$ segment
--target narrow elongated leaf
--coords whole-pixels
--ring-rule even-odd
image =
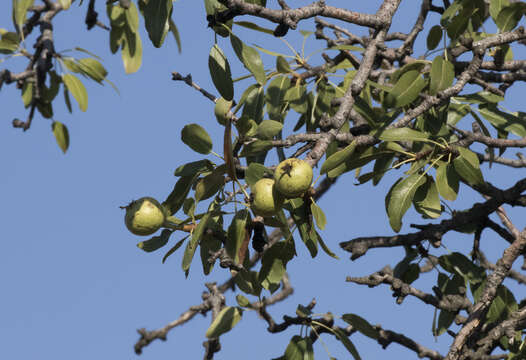
[[[68,130],[66,126],[60,122],[56,121],[55,120],[52,124],[52,130],[55,137],[57,143],[63,152],[66,153],[67,150],[69,146],[69,135]]]
[[[386,197],[386,207],[390,225],[395,232],[399,232],[402,225],[402,218],[410,206],[416,190],[425,182],[425,178],[419,174],[413,174],[406,178],[398,180],[392,187]]]
[[[480,169],[480,163],[477,155],[468,149],[460,147],[458,148],[459,156],[453,160],[454,169],[460,176],[463,179],[468,183],[472,185],[476,185],[484,183],[483,175]]]
[[[146,252],[151,252],[155,251],[159,249],[168,243],[168,241],[172,233],[172,230],[166,229],[164,229],[159,236],[155,236],[148,240],[139,242],[137,245],[137,247]]]
[[[361,358],[356,348],[349,338],[343,331],[342,329],[338,328],[337,328],[334,333],[338,340],[340,340],[345,347],[355,360],[361,360]]]
[[[253,75],[256,80],[260,85],[264,85],[266,82],[266,76],[262,61],[260,56],[257,50],[247,45],[241,41],[238,37],[233,34],[230,34],[231,43],[234,50],[239,59],[244,65]]]
[[[128,8],[124,10],[126,21],[127,24],[130,30],[134,33],[138,31],[139,23],[138,11],[136,6],[134,2],[130,1],[129,4],[130,4]]]
[[[428,34],[426,42],[427,42],[427,46],[428,50],[434,50],[439,44],[442,38],[442,29],[440,25],[434,25],[430,30]]]
[[[311,212],[316,222],[316,224],[320,230],[324,230],[325,227],[327,222],[325,215],[320,207],[312,200],[310,208],[311,208]]]
[[[23,86],[22,93],[22,99],[25,107],[27,108],[30,104],[33,99],[33,89],[34,87],[32,82],[25,81]]]
[[[221,49],[216,43],[211,49],[209,56],[209,68],[212,80],[216,88],[224,99],[228,101],[232,101],[234,92],[232,80],[230,66],[226,57]]]
[[[479,113],[495,127],[496,129],[505,131],[510,132],[520,137],[526,137],[526,118],[523,116],[518,116],[512,113],[504,112],[498,109],[495,105],[491,104],[480,104],[479,107]]]
[[[283,110],[284,98],[286,92],[290,87],[290,81],[289,77],[285,76],[276,76],[270,83],[267,89],[265,98],[267,107],[267,111],[268,115],[271,120],[283,121],[284,115],[282,111]]]
[[[161,47],[164,38],[166,25],[172,9],[172,0],[149,0],[145,6],[144,9],[145,26],[150,39],[155,47]]]
[[[86,111],[88,104],[88,95],[86,89],[82,83],[75,75],[71,74],[62,74],[62,80],[64,84],[68,90],[73,96],[77,102],[81,111]]]
[[[246,96],[242,113],[242,117],[250,119],[254,121],[258,124],[262,121],[263,117],[265,101],[265,95],[264,88],[257,84],[254,86],[250,86],[247,90],[247,96]]]
[[[105,79],[108,73],[104,67],[97,59],[91,58],[85,58],[83,59],[79,59],[77,63],[80,70],[83,74],[100,83]]]
[[[235,24],[252,30],[253,30],[257,31],[271,35],[273,35],[273,30],[265,28],[251,22],[245,21],[237,21],[233,23]]]
[[[446,200],[454,201],[457,196],[459,188],[459,177],[452,164],[445,163],[441,163],[438,167],[436,171],[436,183],[439,194]]]
[[[351,157],[354,152],[356,145],[355,141],[354,141],[343,149],[335,153],[328,157],[321,167],[320,174],[324,174],[336,168],[341,164]]]
[[[317,239],[322,249],[326,254],[335,259],[339,260],[339,258],[327,245],[323,240],[321,236],[316,231],[317,235]]]
[[[366,336],[373,339],[378,339],[379,335],[378,331],[366,320],[358,315],[349,313],[342,315],[342,319],[349,324],[353,326],[353,328],[361,333]]]
[[[173,20],[170,17],[169,22],[169,28],[176,42],[178,48],[178,52],[181,53],[182,49],[181,41],[179,32],[177,27]]]
[[[185,250],[183,257],[182,263],[182,267],[183,271],[188,272],[189,269],[196,250],[203,235],[204,231],[206,228],[211,216],[211,212],[207,212],[200,220],[193,232]]]
[[[179,241],[171,248],[169,249],[163,257],[162,262],[164,264],[168,257],[174,253],[181,247],[184,242],[189,236],[190,235],[187,235]]]
[[[454,65],[450,62],[446,60],[441,56],[437,56],[433,61],[431,71],[431,75],[429,91],[430,95],[435,95],[439,92],[451,86],[455,77]]]
[[[216,338],[225,333],[231,330],[241,319],[243,311],[241,308],[235,307],[224,307],[218,314],[208,329],[205,334],[207,338]]]
[[[213,234],[204,233],[201,239],[200,244],[200,251],[201,261],[203,269],[203,273],[206,275],[210,274],[211,270],[213,269],[214,263],[209,262],[211,252],[214,253],[219,250],[222,246],[222,242],[217,235]],[[212,227],[220,227],[220,225],[212,221]],[[215,231],[222,232],[222,228]]]
[[[383,130],[377,137],[382,140],[387,141],[424,141],[429,139],[429,135],[419,131],[404,127],[405,128],[391,128]]]
[[[181,132],[181,140],[193,150],[199,153],[204,154],[209,154],[212,149],[212,141],[209,135],[204,128],[197,124],[189,124],[185,125]]]
[[[417,70],[412,70],[404,73],[398,80],[393,88],[389,92],[385,99],[385,105],[389,107],[396,107],[396,108],[405,106],[409,104],[419,97],[420,92],[425,88],[426,82]]]

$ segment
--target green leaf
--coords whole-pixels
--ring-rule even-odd
[[[480,164],[477,155],[468,149],[461,147],[456,148],[459,152],[459,156],[453,160],[453,165],[455,170],[460,176],[463,179],[468,183],[472,185],[476,185],[484,183],[483,175],[480,169]]]
[[[216,43],[211,49],[209,56],[209,68],[212,80],[216,88],[224,99],[231,101],[233,98],[234,91],[229,62],[220,47]]]
[[[213,164],[210,160],[206,159],[192,162],[180,166],[174,171],[174,176],[193,176],[197,174],[214,170]]]
[[[296,313],[298,316],[303,318],[307,318],[312,315],[312,311],[308,308],[300,304],[297,306]]]
[[[213,196],[224,187],[225,183],[224,171],[213,171],[212,173],[206,176],[197,182],[195,190],[195,198],[196,202],[202,201],[207,199]]]
[[[250,186],[252,186],[263,177],[272,175],[272,171],[264,166],[264,165],[257,163],[253,162],[251,163],[250,163],[246,171],[245,172],[245,182]]]
[[[465,256],[458,252],[454,252],[450,254],[439,256],[439,263],[442,268],[452,274],[457,274],[461,276],[466,281],[472,284],[477,284],[482,282],[486,278],[485,270],[481,267],[475,264]]]
[[[162,44],[165,34],[165,30],[172,8],[172,0],[149,0],[144,7],[145,26],[150,39],[155,47],[159,48]]]
[[[493,104],[481,104],[478,109],[479,113],[497,129],[506,131],[514,134],[520,137],[526,137],[526,117],[522,116],[518,116],[514,114],[501,111]]]
[[[356,348],[349,338],[348,337],[343,331],[342,329],[338,328],[334,329],[334,333],[337,339],[340,340],[345,347],[355,360],[361,360],[361,358]]]
[[[97,60],[93,58],[84,58],[78,60],[78,65],[80,69],[83,74],[100,83],[105,79],[108,73],[102,64]]]
[[[121,38],[122,46],[121,54],[125,71],[128,74],[136,72],[142,65],[142,42],[138,31],[135,33],[126,28],[124,32],[124,36]]]
[[[209,135],[204,128],[197,124],[189,124],[185,125],[181,132],[181,140],[193,150],[199,153],[204,154],[209,154],[212,149],[212,141]]]
[[[236,294],[236,300],[239,306],[244,307],[249,307],[251,304],[249,300],[243,295],[242,294],[238,294],[237,296]]]
[[[88,95],[86,89],[82,83],[75,75],[71,74],[62,74],[62,80],[64,84],[68,90],[73,96],[77,102],[81,111],[86,111],[88,104]]]
[[[245,239],[248,234],[248,229],[247,227],[250,220],[250,215],[248,210],[244,209],[237,212],[233,218],[231,223],[228,229],[228,235],[227,242],[225,246],[228,256],[237,263],[239,263],[239,251]]]
[[[168,243],[168,241],[173,231],[168,229],[164,229],[159,236],[155,236],[148,240],[139,242],[136,246],[146,252],[151,252],[155,251],[159,249]]]
[[[72,0],[59,0],[59,4],[61,5],[64,10],[70,9],[69,8],[71,5]]]
[[[182,206],[191,188],[193,182],[196,177],[193,174],[188,176],[182,176],[177,182],[174,187],[172,191],[167,198],[163,203],[163,205],[168,211],[172,215],[176,213]]]
[[[22,101],[23,99],[24,107],[26,108],[30,105],[33,99],[33,89],[34,87],[32,82],[26,81],[25,80],[22,90]]]
[[[304,338],[296,335],[297,336],[293,336],[289,344],[286,349],[284,358],[287,360],[314,360],[314,354],[312,345],[312,341],[309,336]]]
[[[222,97],[221,97],[217,99],[214,109],[214,113],[219,124],[223,125],[224,127],[227,123],[227,121],[230,118],[226,115],[229,113],[233,103],[233,101],[230,101],[226,100]]]
[[[325,227],[327,222],[325,215],[320,207],[316,204],[314,200],[312,200],[310,207],[313,216],[319,229],[323,231]]]
[[[241,319],[243,311],[241,308],[235,307],[224,307],[218,314],[208,329],[205,334],[207,338],[216,338],[225,333],[231,330]]]
[[[200,220],[193,232],[185,250],[183,257],[182,263],[182,267],[183,271],[188,272],[194,255],[197,248],[209,221],[211,216],[211,212],[207,212]]]
[[[72,113],[72,108],[71,101],[69,96],[69,92],[66,87],[64,87],[63,91],[65,103],[67,108],[70,113]]]
[[[246,91],[247,94],[245,98],[242,116],[246,118],[251,119],[258,124],[260,123],[263,117],[263,113],[265,102],[265,97],[264,88],[257,84],[249,87]]]
[[[273,30],[265,28],[251,22],[245,21],[237,21],[233,23],[235,24],[252,30],[253,30],[268,34],[273,35]]]
[[[189,236],[190,235],[187,235],[179,241],[163,256],[162,263],[164,264],[168,257],[171,255],[181,247],[184,242]]]
[[[316,231],[317,237],[317,239],[322,249],[326,254],[335,259],[339,260],[339,258],[326,244],[323,240],[321,236]]]
[[[375,340],[379,338],[379,333],[368,321],[361,317],[355,314],[350,313],[342,315],[342,319],[349,324],[353,326],[353,328],[361,333],[366,336]]]
[[[181,53],[182,49],[181,41],[179,32],[177,27],[173,20],[170,17],[169,22],[169,28],[174,37],[175,40],[178,48],[178,52]]]
[[[55,137],[57,143],[63,152],[66,153],[67,150],[69,146],[69,135],[68,130],[66,126],[60,122],[56,121],[55,120],[52,124],[52,130]]]
[[[13,0],[12,3],[13,14],[13,18],[14,22],[18,29],[18,31],[21,31],[24,24],[26,20],[27,10],[33,5],[34,1],[35,0]]]
[[[284,125],[280,122],[272,120],[264,120],[258,125],[256,136],[261,139],[265,140],[269,140],[273,138],[282,130],[283,126]]]
[[[292,71],[289,64],[285,58],[283,56],[279,55],[276,60],[276,70],[281,73],[287,74],[291,72]]]
[[[345,149],[340,150],[328,157],[321,167],[320,174],[324,174],[336,168],[343,163],[352,156],[356,147],[356,142],[354,141],[349,145],[344,148]]]
[[[264,85],[266,82],[266,76],[262,61],[260,56],[257,50],[247,45],[241,41],[238,37],[233,34],[230,34],[231,43],[234,50],[236,54],[239,59],[244,65],[253,75],[256,80],[260,85]]]
[[[300,86],[296,85],[289,88],[285,94],[284,101],[288,101],[291,107],[298,113],[303,114],[307,112],[308,108],[308,102],[307,89],[305,85]]]
[[[416,211],[423,215],[426,218],[432,218],[432,219],[440,217],[442,210],[438,190],[434,180],[430,175],[426,175],[426,181],[423,185],[418,188],[413,199],[413,203]]]
[[[217,234],[211,233],[212,234],[206,233],[202,236],[200,243],[200,252],[201,260],[203,268],[203,273],[206,275],[210,274],[211,270],[213,269],[214,263],[209,262],[210,254],[218,251],[222,246],[221,240]],[[213,218],[207,226],[214,228],[214,231],[224,233],[222,226],[216,222],[212,222]],[[216,226],[209,226],[214,225]]]
[[[399,108],[408,105],[419,97],[420,93],[426,86],[426,81],[417,70],[412,70],[404,73],[398,80],[395,85],[386,96],[385,101],[385,105],[388,107],[394,107]]]
[[[430,83],[429,92],[431,95],[435,95],[439,92],[451,86],[455,77],[454,65],[450,62],[446,60],[441,56],[437,56],[433,61],[431,70],[430,79]]]
[[[386,207],[390,225],[395,232],[399,232],[402,225],[402,219],[404,215],[409,208],[415,193],[418,188],[425,182],[425,178],[420,174],[414,174],[404,179],[400,178],[392,187],[386,197]]]
[[[376,135],[380,140],[389,141],[426,141],[429,139],[429,135],[419,131],[410,128],[404,127],[402,128],[391,128],[383,130],[382,132]]]
[[[442,38],[442,29],[440,25],[434,25],[430,30],[427,37],[427,46],[428,50],[434,50],[439,44]]]
[[[242,157],[250,156],[258,154],[265,152],[269,150],[273,147],[272,142],[273,141],[267,140],[256,140],[244,146],[239,156]]]
[[[446,200],[454,201],[457,196],[459,188],[459,177],[452,164],[445,163],[441,163],[438,167],[436,171],[436,183],[439,194]]]
[[[107,4],[106,9],[108,17],[110,20],[110,22],[112,29],[124,26],[126,22],[125,11],[125,9],[119,5],[115,5],[110,3],[111,4]]]
[[[496,23],[501,33],[513,30],[518,24],[522,17],[526,11],[526,4],[523,2],[517,2],[502,8],[497,17]]]
[[[518,305],[514,296],[512,292],[508,288],[503,285],[499,285],[497,292],[497,295],[493,301],[488,311],[486,318],[488,324],[507,319],[512,313],[518,310]]]
[[[307,215],[307,208],[305,202],[300,198],[291,199],[283,205],[285,208],[290,211],[292,217],[300,233],[301,238],[304,243],[309,251],[310,255],[314,258],[317,254],[318,250],[318,235],[316,231],[314,231],[312,224],[310,224]]]
[[[237,273],[237,274],[234,278],[235,283],[239,289],[248,294],[253,294],[251,295],[259,296],[261,292],[262,288],[261,284],[258,280],[258,273],[254,271],[249,272],[243,269]]]
[[[124,10],[127,25],[131,31],[131,32],[136,33],[138,30],[139,24],[139,20],[137,8],[134,2],[130,1],[130,4],[128,8]]]
[[[270,83],[267,89],[265,98],[267,107],[267,111],[268,115],[271,120],[283,121],[284,115],[283,111],[284,103],[284,98],[285,94],[290,87],[290,81],[289,77],[285,76],[276,76]]]
[[[492,18],[495,22],[497,22],[498,16],[502,8],[508,6],[509,4],[509,0],[490,0],[489,12]]]

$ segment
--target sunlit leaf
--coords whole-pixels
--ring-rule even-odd
[[[430,95],[435,95],[439,92],[451,86],[455,77],[454,65],[450,62],[446,60],[441,56],[436,56],[432,64],[429,91]]]
[[[390,225],[395,232],[399,232],[402,225],[402,218],[410,206],[415,193],[420,186],[425,182],[425,178],[419,174],[413,174],[406,178],[400,179],[392,186],[386,197],[386,207]]]
[[[86,89],[82,83],[75,75],[71,74],[62,74],[62,80],[64,84],[68,90],[73,96],[77,102],[81,111],[86,111],[88,104],[88,95]]]
[[[216,338],[225,333],[231,330],[241,319],[243,311],[241,308],[235,307],[224,307],[218,314],[208,329],[205,334],[207,338]]]
[[[69,146],[69,134],[66,126],[60,122],[56,121],[55,120],[52,124],[52,130],[55,137],[57,143],[63,152],[66,153],[67,150]]]
[[[230,37],[232,46],[236,54],[239,59],[244,65],[253,75],[256,80],[260,85],[264,85],[266,82],[266,76],[262,61],[260,56],[257,50],[247,45],[241,41],[238,37],[231,33]]]

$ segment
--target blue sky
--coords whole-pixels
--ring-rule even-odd
[[[82,113],[74,103],[74,114],[69,114],[64,104],[56,103],[54,118],[68,125],[71,141],[70,149],[64,156],[53,139],[50,121],[37,116],[30,130],[25,133],[11,127],[11,120],[16,117],[23,119],[27,115],[15,86],[4,86],[0,94],[0,159],[3,169],[0,178],[0,193],[4,203],[0,207],[0,237],[2,241],[0,264],[2,299],[0,303],[0,359],[134,359],[133,346],[138,338],[136,328],[158,328],[175,319],[190,306],[200,304],[204,281],[223,281],[229,274],[218,267],[205,280],[197,257],[187,280],[181,270],[182,249],[161,265],[162,251],[146,254],[135,246],[141,238],[129,234],[123,224],[124,212],[118,207],[142,196],[151,196],[163,200],[176,182],[172,171],[181,164],[202,158],[180,141],[180,131],[187,122],[198,123],[207,129],[214,141],[214,150],[221,152],[222,128],[216,123],[211,102],[182,83],[171,81],[171,72],[190,73],[198,84],[215,94],[208,72],[208,53],[214,41],[213,33],[207,28],[201,1],[181,0],[174,3],[174,19],[181,32],[184,53],[178,54],[173,38],[168,38],[162,49],[154,49],[143,32],[144,55],[142,68],[137,74],[124,75],[120,55],[110,55],[107,32],[97,28],[87,33],[83,22],[85,7],[73,6],[55,20],[55,46],[58,51],[80,45],[102,57],[111,79],[119,88],[120,96],[110,87],[84,81],[89,93],[88,112]],[[319,202],[328,217],[328,226],[322,235],[330,248],[340,256],[339,262],[322,253],[312,260],[301,243],[297,244],[299,256],[289,263],[289,271],[295,292],[286,302],[269,308],[276,321],[286,314],[293,315],[297,304],[306,304],[315,296],[318,303],[314,312],[356,313],[391,330],[405,332],[420,343],[445,353],[450,340],[445,334],[435,342],[431,334],[433,310],[410,298],[401,306],[396,305],[387,287],[371,289],[345,284],[345,275],[366,275],[388,264],[394,266],[403,255],[400,249],[375,250],[353,263],[337,244],[358,236],[391,234],[384,208],[384,195],[400,173],[392,172],[377,186],[354,186],[351,173],[339,180],[332,191]],[[266,332],[266,323],[249,310],[237,327],[221,338],[223,350],[217,354],[216,359],[270,358],[281,356],[291,336],[300,333],[297,327],[275,336]],[[190,322],[171,331],[166,342],[155,342],[146,348],[140,358],[150,360],[172,357],[192,359],[202,358],[204,335],[211,318],[198,315]],[[384,356],[416,358],[414,354],[393,343],[386,352],[377,344],[358,334],[351,338],[365,360]],[[277,51],[287,51],[281,41],[238,27],[235,31],[243,40]],[[413,23],[416,9],[413,2],[404,2],[401,11],[394,20],[393,30],[407,31]],[[522,171],[493,166],[490,179],[496,185],[511,186]],[[454,235],[445,243],[449,250],[468,249],[471,245],[470,236]],[[246,73],[232,54],[229,42],[221,37],[219,43],[229,57],[235,77]],[[462,194],[451,206],[461,210],[480,199],[464,187]],[[483,242],[491,248],[487,255],[494,261],[503,249],[501,241],[491,233]],[[340,359],[349,358],[342,345],[325,335],[323,339],[332,355]],[[521,90],[524,86],[511,90],[505,105],[512,110],[521,110]],[[10,4],[4,4],[0,16],[0,27],[11,29]],[[353,4],[353,10],[374,11],[380,1]],[[21,69],[26,63],[15,58],[0,64],[0,68]],[[401,232],[410,231],[408,224],[423,221],[410,209]],[[314,345],[317,358],[329,358],[319,341]],[[429,291],[431,282],[419,279],[415,285]],[[311,38],[307,46],[314,50],[325,46]],[[291,33],[290,42],[296,47],[301,46],[301,39]],[[105,21],[103,2],[99,0],[97,10]],[[304,22],[299,28],[313,31],[312,22]],[[265,64],[274,65],[274,58],[262,54]],[[235,305],[234,297],[229,292],[226,304]],[[426,37],[420,37],[418,48],[422,49]],[[172,235],[171,244],[183,237]],[[436,282],[436,273],[425,277]],[[293,114],[288,121],[294,124],[297,118]],[[348,4],[344,1],[332,1],[336,4]]]

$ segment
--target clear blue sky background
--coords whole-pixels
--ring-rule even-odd
[[[54,118],[66,124],[70,131],[71,147],[64,156],[55,143],[48,120],[36,117],[30,130],[25,133],[11,127],[11,119],[27,117],[17,89],[5,85],[0,94],[0,156],[2,167],[0,178],[0,237],[3,241],[0,256],[1,291],[0,310],[0,359],[134,359],[133,345],[138,338],[136,328],[156,329],[175,319],[190,306],[200,304],[204,281],[224,281],[229,273],[218,267],[205,280],[197,256],[187,280],[181,270],[182,249],[161,265],[163,251],[147,254],[135,246],[141,239],[128,233],[124,226],[121,206],[136,198],[148,195],[163,200],[175,184],[173,171],[178,165],[201,158],[180,141],[180,131],[186,122],[194,122],[204,126],[214,138],[214,150],[221,152],[222,128],[216,123],[211,102],[182,83],[171,81],[171,72],[191,73],[197,83],[215,94],[208,72],[208,53],[214,41],[213,33],[207,29],[202,1],[181,0],[174,3],[174,18],[181,33],[184,53],[179,54],[171,36],[162,49],[154,49],[143,32],[144,55],[142,68],[134,75],[125,75],[119,55],[110,55],[107,32],[97,28],[87,33],[84,26],[85,4],[80,9],[76,4],[55,19],[55,46],[58,51],[78,46],[89,49],[103,58],[110,80],[118,85],[120,96],[110,87],[84,81],[89,93],[89,110],[83,114],[76,105],[72,116],[58,100]],[[384,208],[384,194],[400,174],[396,172],[387,176],[378,187],[353,185],[352,173],[337,182],[333,190],[319,202],[328,216],[328,227],[322,234],[327,243],[340,257],[339,262],[322,253],[312,260],[300,242],[297,246],[300,256],[288,264],[295,293],[285,302],[269,309],[278,322],[284,314],[293,315],[297,305],[317,299],[316,312],[357,313],[387,329],[404,332],[423,344],[445,353],[451,339],[444,335],[435,342],[430,332],[434,310],[409,297],[401,307],[395,304],[387,286],[371,289],[345,283],[345,275],[366,275],[388,264],[394,266],[403,255],[402,251],[390,249],[375,250],[355,262],[350,262],[347,254],[339,249],[338,243],[359,236],[391,234]],[[238,326],[221,338],[223,348],[216,359],[266,359],[281,356],[291,336],[299,333],[299,327],[292,327],[284,333],[273,336],[266,331],[266,323],[248,310]],[[202,358],[204,335],[211,318],[198,315],[190,322],[170,332],[166,343],[156,341],[145,349],[141,359]],[[364,359],[377,359],[388,355],[394,358],[417,358],[414,354],[393,343],[386,353],[379,345],[356,333],[352,339]],[[407,31],[413,24],[419,2],[404,1],[391,30]],[[245,42],[261,44],[272,50],[287,52],[281,41],[238,27],[235,31]],[[525,172],[494,166],[490,180],[498,185],[510,186]],[[489,232],[483,241],[491,259],[495,260],[504,247],[502,241]],[[445,243],[449,250],[468,249],[471,245],[470,236],[453,235]],[[323,339],[332,355],[340,359],[350,358],[342,345],[325,334]],[[481,199],[463,187],[462,196],[449,206],[460,210]],[[246,73],[232,54],[229,42],[221,37],[218,44],[228,53],[235,77]],[[510,92],[506,105],[510,110],[523,110],[520,86]],[[11,29],[10,2],[4,2],[0,12],[0,27]],[[380,1],[352,2],[353,9],[374,13]],[[26,64],[16,58],[0,64],[0,68],[20,69]],[[402,232],[410,231],[408,223],[422,221],[411,209],[405,219]],[[320,341],[314,347],[318,359],[329,358]],[[519,226],[524,226],[524,213],[510,212]],[[106,23],[104,1],[97,1],[97,10]],[[432,284],[424,279],[414,283],[428,292]],[[326,44],[310,39],[309,49],[322,48]],[[293,34],[288,38],[295,47],[301,46],[301,39]],[[312,22],[303,22],[299,28],[313,31]],[[263,54],[266,65],[273,66],[274,58]],[[235,305],[234,297],[228,292],[227,305]],[[418,41],[420,51],[425,43],[425,34]],[[175,234],[169,243],[173,244],[183,236]],[[424,277],[436,282],[436,272]],[[294,124],[297,117],[291,113],[288,121]],[[349,1],[327,1],[345,6]],[[469,128],[470,119],[462,121]]]

